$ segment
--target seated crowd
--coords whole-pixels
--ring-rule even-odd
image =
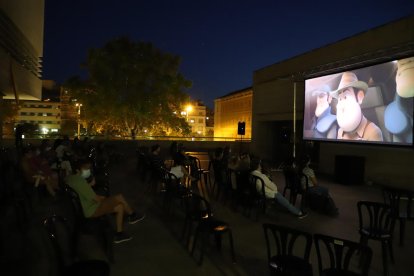
[[[28,145],[22,149],[22,155],[20,161],[20,167],[23,174],[24,180],[27,185],[39,188],[45,187],[49,196],[58,201],[65,192],[68,186],[77,193],[82,209],[85,218],[92,218],[101,217],[110,214],[115,214],[116,218],[116,233],[114,237],[114,242],[118,243],[130,240],[132,237],[123,231],[124,216],[127,215],[129,224],[133,224],[143,219],[145,215],[136,213],[121,194],[113,195],[109,195],[109,188],[100,174],[104,174],[109,161],[109,157],[104,144],[100,143],[97,145],[92,144],[87,138],[83,141],[80,141],[76,138],[71,142],[68,137],[54,141],[53,146],[51,141],[47,139],[42,140],[40,146]]]

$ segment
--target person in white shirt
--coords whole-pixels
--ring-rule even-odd
[[[278,191],[277,185],[265,174],[262,171],[261,161],[253,159],[251,162],[252,175],[259,177],[264,181],[265,196],[268,198],[273,198],[281,205],[286,208],[290,212],[295,215],[299,218],[303,218],[307,216],[307,214],[294,206],[285,198]],[[256,186],[257,191],[261,191],[262,187],[261,186],[261,182],[257,179]]]

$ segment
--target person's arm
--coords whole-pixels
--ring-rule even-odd
[[[104,196],[99,195],[95,195],[95,200],[96,202],[100,202],[104,200],[106,197]]]

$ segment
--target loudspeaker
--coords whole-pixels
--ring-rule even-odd
[[[238,135],[245,135],[245,122],[238,122]]]

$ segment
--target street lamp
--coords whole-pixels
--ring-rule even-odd
[[[193,109],[194,108],[190,105],[189,104],[186,108],[186,112],[187,120],[188,122],[188,115]]]
[[[82,104],[80,103],[76,103],[75,105],[78,109],[78,117],[77,124],[78,122],[77,134],[79,140],[80,138],[80,120],[81,110]]]

